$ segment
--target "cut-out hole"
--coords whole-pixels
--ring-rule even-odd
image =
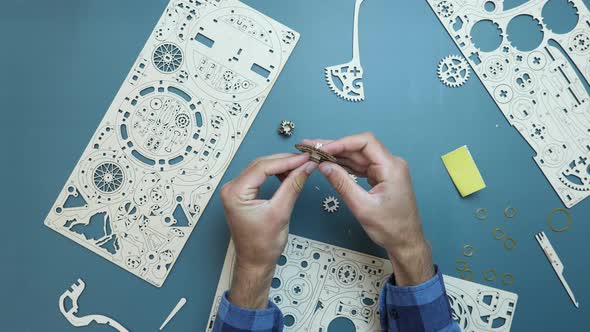
[[[189,220],[182,207],[179,203],[175,209],[173,213],[173,216],[176,221],[175,227],[188,227],[191,225],[190,224]]]
[[[350,319],[343,317],[338,317],[333,320],[332,320],[328,326],[327,332],[356,332],[356,328],[354,324]]]
[[[463,27],[464,21],[460,18],[462,17],[457,16],[453,25],[453,26],[454,31],[458,31]]]
[[[575,175],[571,174],[569,175],[564,175],[564,176],[567,180],[573,184],[581,186],[583,185],[583,182],[581,178]]]
[[[501,317],[496,317],[492,322],[492,326],[490,326],[494,329],[499,328],[505,325],[506,321],[506,319]]]
[[[271,72],[265,68],[255,63],[254,63],[251,68],[252,71],[265,78],[267,78],[269,77]]]
[[[173,87],[169,87],[168,90],[170,92],[175,94],[179,96],[188,102],[190,102],[192,98],[186,93],[183,91],[177,88]]]
[[[273,278],[272,280],[271,287],[274,289],[276,289],[280,287],[281,286],[281,282],[280,279],[276,278]]]
[[[367,297],[363,299],[363,304],[368,305],[366,306],[371,306],[375,304],[375,301],[372,299]]]
[[[195,38],[195,40],[208,47],[208,48],[212,48],[215,43],[215,41],[204,35],[200,33],[198,33]]]
[[[128,137],[127,128],[125,124],[120,125],[121,136],[125,141]]]
[[[484,5],[484,9],[488,12],[492,12],[496,10],[496,5],[495,3],[491,1],[487,1]]]
[[[493,297],[491,296],[493,295],[485,295],[484,297],[483,295],[482,302],[488,305],[491,305]]]
[[[496,50],[501,45],[503,37],[502,35],[502,31],[498,25],[490,20],[483,20],[476,23],[473,27],[471,31],[471,39],[475,46],[484,52],[490,52]]]
[[[295,323],[295,318],[294,316],[289,314],[284,316],[284,325],[288,327],[290,327],[294,325]]]
[[[184,159],[184,157],[183,156],[179,156],[175,158],[174,158],[170,160],[169,159],[169,164],[171,165],[175,165],[183,161]]]
[[[70,311],[73,307],[73,303],[71,298],[69,297],[65,297],[63,304],[64,308],[67,311],[65,312],[70,312]]]
[[[78,224],[71,227],[71,231],[82,235],[88,240],[97,240],[109,235],[108,231],[110,228],[110,223],[109,218],[106,212],[101,212],[93,215],[89,220],[88,224]]]
[[[511,45],[520,51],[526,52],[534,50],[540,45],[544,38],[543,28],[539,22],[531,16],[527,15],[520,15],[513,18],[509,23],[507,27],[508,40],[510,41]]]
[[[152,166],[156,164],[156,162],[155,161],[151,159],[146,157],[140,153],[136,150],[133,150],[132,153],[133,156],[140,161],[148,165]]]
[[[567,0],[549,0],[544,6],[542,12],[542,18],[547,28],[554,32],[554,33],[563,34],[570,32],[577,26],[579,18],[577,14],[577,10],[573,3]]]
[[[469,56],[469,58],[475,65],[479,65],[481,62],[481,60],[479,56],[479,53],[475,52]]]
[[[196,112],[195,114],[197,127],[199,127],[199,128],[203,126],[203,117],[201,113],[200,112]]]
[[[282,255],[281,255],[277,263],[279,266],[283,266],[287,263],[287,259],[286,256]]]
[[[77,208],[86,206],[87,203],[82,196],[77,190],[75,194],[70,194],[63,205],[64,208]]]
[[[574,64],[568,53],[566,53],[564,49],[561,46],[561,45],[556,42],[552,39],[548,40],[548,45],[555,47],[556,49],[560,51],[563,56],[568,62],[571,68],[575,71],[580,83],[583,85],[587,93],[590,95],[590,85],[586,79],[584,77],[580,71],[577,65]],[[569,78],[569,80],[573,79],[574,78]],[[552,57],[556,57],[553,54]],[[590,146],[588,149],[589,149],[590,152]],[[566,148],[565,146],[564,149]]]
[[[118,252],[120,248],[118,242],[117,236],[113,235],[110,239],[102,244],[100,244],[100,247],[107,251],[112,255],[114,255]]]
[[[145,89],[144,89],[140,91],[140,95],[143,96],[147,95],[148,94],[152,93],[156,90],[155,89],[154,87],[150,87]]]

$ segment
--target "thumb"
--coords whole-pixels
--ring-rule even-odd
[[[323,162],[319,167],[321,172],[343,199],[348,207],[354,212],[360,208],[368,198],[369,194],[358,184],[357,184],[344,168],[337,164],[329,162]]]
[[[274,195],[272,199],[273,203],[277,204],[289,210],[290,211],[293,207],[299,195],[303,189],[303,187],[310,175],[317,167],[316,162],[308,162],[294,170],[288,175]]]

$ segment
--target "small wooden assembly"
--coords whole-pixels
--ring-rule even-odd
[[[336,163],[335,162],[337,161],[335,157],[327,153],[320,150],[321,146],[321,145],[314,147],[306,145],[300,144],[296,144],[295,147],[300,151],[303,153],[309,153],[310,155],[310,160],[311,160],[319,164],[319,163],[327,161]]]

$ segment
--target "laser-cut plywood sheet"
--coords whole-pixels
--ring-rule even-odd
[[[568,32],[556,27],[551,21],[543,18],[543,9],[554,10],[545,6],[553,6],[555,1],[531,0],[518,7],[504,11],[503,0],[427,0],[439,19],[472,67],[511,125],[515,127],[536,152],[534,159],[565,205],[570,208],[590,195],[590,98],[583,85],[590,80],[590,13],[582,0],[569,0],[573,10],[577,12],[577,23],[571,25]],[[507,35],[508,24],[522,15],[530,16],[542,27],[543,39],[536,49],[524,53],[511,45]],[[501,41],[496,49],[482,50],[475,45],[472,36],[473,27],[486,21],[492,21],[501,32]]]
[[[328,331],[328,327],[334,319],[342,317],[350,320],[355,326],[357,332],[381,331],[378,308],[378,302],[380,291],[392,272],[392,267],[388,260],[352,251],[296,236],[290,235],[287,246],[277,266],[269,298],[281,309],[287,321],[292,321],[293,325],[285,326],[285,331]],[[464,332],[494,331],[499,332],[510,331],[518,296],[512,293],[447,276],[443,276],[454,317]],[[230,286],[235,255],[234,244],[230,243],[215,297],[208,325],[205,331],[212,331],[217,311],[222,295]]]
[[[220,180],[299,39],[298,33],[235,0],[172,0],[167,8],[51,210],[45,221],[46,225],[99,255],[158,287],[163,284]]]

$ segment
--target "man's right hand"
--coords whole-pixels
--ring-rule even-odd
[[[398,286],[410,286],[420,284],[432,278],[435,272],[430,247],[424,236],[408,167],[404,160],[391,154],[372,133],[364,133],[332,141],[322,140],[305,140],[303,144],[314,146],[318,143],[323,144],[322,150],[337,157],[339,164],[324,162],[318,168],[341,196],[372,240],[387,250],[394,269],[395,281]],[[349,174],[342,166],[349,168],[356,175],[366,178],[372,189],[367,191],[355,182]]]

